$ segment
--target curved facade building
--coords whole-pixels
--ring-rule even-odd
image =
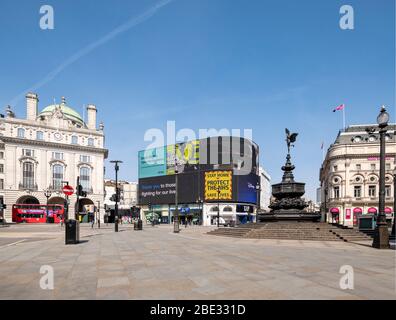
[[[139,185],[138,202],[142,208],[143,218],[149,221],[153,219],[162,223],[172,223],[175,212],[175,205],[177,201],[181,223],[190,223],[206,225],[217,225],[217,215],[220,208],[220,224],[245,223],[249,221],[255,221],[255,215],[260,187],[259,170],[259,148],[255,143],[248,139],[237,137],[226,137],[222,136],[202,139],[151,149],[139,151]]]
[[[361,216],[366,220],[375,223],[375,217],[378,213],[379,193],[380,146],[378,132],[370,133],[366,130],[378,126],[375,124],[369,125],[351,125],[346,130],[339,133],[334,143],[330,145],[320,171],[321,193],[321,210],[327,222],[334,223],[349,227],[358,227]],[[385,138],[386,142],[385,193],[385,211],[389,225],[394,217],[394,191],[393,172],[395,167],[396,145],[394,133],[396,129],[396,124],[389,124]],[[366,226],[373,229],[374,225]]]

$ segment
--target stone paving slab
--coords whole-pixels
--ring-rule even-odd
[[[12,245],[0,246],[0,299],[197,299],[396,299],[395,280],[395,266],[396,258],[394,250],[376,250],[365,244],[355,244],[340,242],[329,242],[253,239],[239,239],[206,235],[211,228],[199,227],[189,227],[174,235],[171,226],[144,226],[144,231],[134,231],[132,226],[120,226],[120,232],[115,233],[110,225],[99,230],[81,224],[81,239],[86,240],[78,245],[64,245],[64,232],[58,225],[15,225],[0,230],[0,239],[6,239],[9,234],[18,235],[22,234],[29,239],[40,239],[36,241],[23,241]],[[341,265],[351,265],[354,269],[354,290],[340,290],[339,283],[342,276],[339,272]],[[51,265],[54,270],[54,290],[44,290],[39,287],[41,265]],[[40,240],[43,234],[50,235],[50,239]]]

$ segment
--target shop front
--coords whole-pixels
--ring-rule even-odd
[[[357,207],[359,208],[354,208],[353,211],[353,227],[357,227],[359,224],[359,220],[360,216],[364,213],[363,212],[362,208],[361,208]]]
[[[330,223],[337,224],[339,224],[339,220],[340,212],[339,208],[334,207],[330,209]]]
[[[202,208],[199,206],[195,204],[183,204],[178,207],[179,211],[179,220],[180,224],[185,225],[202,225]],[[175,214],[175,206],[174,205],[169,207],[169,212],[170,219],[169,223],[173,223]]]

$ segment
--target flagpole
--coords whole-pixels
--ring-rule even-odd
[[[343,112],[343,131],[345,132],[346,127],[345,118],[345,104],[342,110]]]

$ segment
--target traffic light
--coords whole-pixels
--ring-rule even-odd
[[[77,195],[83,197],[87,197],[87,192],[85,191],[83,191],[83,187],[80,183],[77,187]]]

